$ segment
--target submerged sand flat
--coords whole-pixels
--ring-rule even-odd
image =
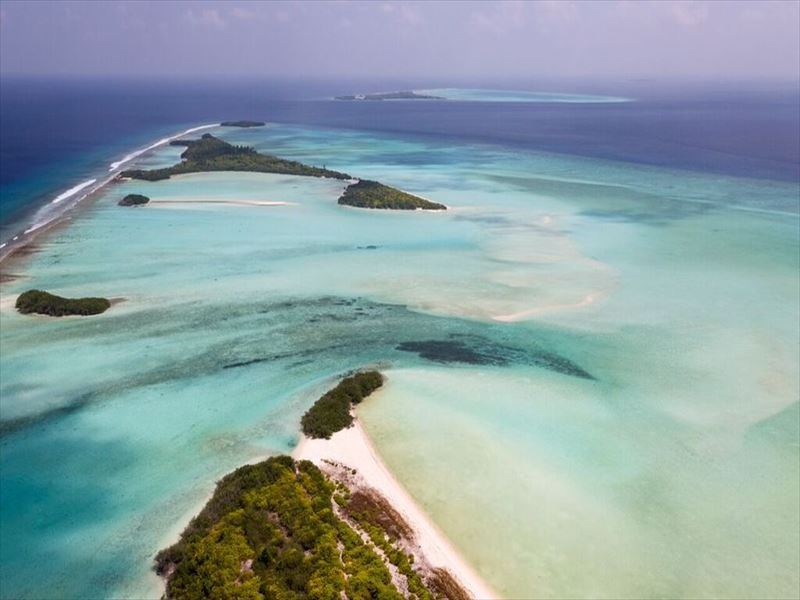
[[[227,140],[379,180],[450,206],[446,213],[363,211],[337,206],[342,182],[265,174],[204,172],[152,183],[130,181],[110,186],[69,224],[37,240],[38,249],[14,265],[15,279],[2,284],[0,341],[2,409],[2,581],[17,597],[158,596],[161,588],[148,567],[165,536],[206,498],[216,479],[248,460],[294,449],[300,416],[338,374],[371,364],[388,373],[387,389],[359,409],[359,419],[394,477],[485,582],[504,597],[796,597],[798,592],[800,469],[798,454],[798,185],[659,169],[625,164],[370,134],[275,125],[263,130],[221,132]],[[30,319],[12,311],[15,295],[33,286],[69,296],[125,297],[105,314],[85,320]],[[125,210],[115,203],[127,193],[145,193],[156,205]],[[174,148],[164,147],[134,160],[151,165],[174,163]],[[254,202],[287,202],[285,206],[250,205]]]

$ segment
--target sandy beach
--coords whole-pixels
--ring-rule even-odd
[[[431,567],[446,569],[474,599],[484,599],[500,597],[474,570],[464,559],[391,473],[379,457],[357,417],[352,427],[335,433],[329,440],[303,437],[293,453],[294,458],[309,460],[326,472],[331,473],[331,463],[338,463],[356,471],[366,485],[376,491],[390,502],[393,508],[399,512],[414,532],[418,552]]]

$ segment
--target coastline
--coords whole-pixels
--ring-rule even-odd
[[[105,176],[98,176],[59,193],[53,200],[39,207],[38,211],[50,206],[66,201],[64,208],[61,212],[44,221],[31,223],[25,230],[17,234],[10,239],[0,244],[0,267],[6,267],[17,254],[41,235],[55,228],[69,219],[71,211],[80,206],[88,204],[103,189],[117,180],[121,168],[129,162],[146,154],[174,140],[198,131],[220,126],[219,122],[190,128],[169,136],[129,153],[119,160],[111,162]],[[86,192],[79,196],[86,188],[90,188]]]
[[[413,531],[415,555],[433,569],[446,569],[474,599],[500,598],[499,594],[490,587],[461,556],[452,544],[402,486],[382,461],[356,415],[353,425],[332,435],[330,439],[313,439],[303,436],[291,455],[296,459],[311,461],[330,477],[340,478],[337,474],[344,465],[353,474],[356,486],[368,488],[381,496],[402,516]]]

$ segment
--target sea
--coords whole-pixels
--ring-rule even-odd
[[[175,538],[224,474],[248,461],[291,451],[299,439],[298,418],[336,377],[358,367],[379,367],[387,376],[386,388],[357,408],[359,417],[391,471],[486,581],[506,598],[796,598],[800,592],[800,98],[797,84],[623,81],[613,82],[247,81],[4,79],[0,80],[0,244],[16,242],[59,217],[65,219],[6,268],[0,295],[0,598],[159,598],[163,588],[151,568],[154,554]],[[207,132],[265,152],[389,184],[449,206],[446,212],[368,211],[338,206],[341,181],[254,173],[201,173],[156,182],[126,181],[105,186],[85,203],[75,203],[122,167],[153,168],[175,164],[183,148],[157,143],[189,131],[188,138]],[[98,317],[54,319],[16,314],[15,295],[32,287],[70,296],[105,296],[118,301]],[[447,101],[336,101],[332,96],[395,89],[442,90]],[[144,193],[153,200],[142,209],[116,206],[127,193]],[[218,122],[239,119],[264,120],[262,128],[222,128]]]

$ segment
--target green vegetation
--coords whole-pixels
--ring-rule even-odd
[[[19,312],[25,314],[34,313],[52,316],[83,315],[93,315],[102,313],[112,305],[106,298],[90,297],[75,299],[66,298],[51,294],[45,291],[33,289],[23,293],[16,299],[16,307]]]
[[[337,202],[341,205],[346,205],[363,208],[407,210],[421,209],[432,210],[446,210],[446,206],[426,200],[405,192],[387,186],[375,181],[361,180],[348,186]]]
[[[139,194],[128,194],[122,199],[118,202],[118,206],[137,206],[146,204],[150,201],[149,197]]]
[[[333,178],[340,179],[350,179],[349,175],[336,171],[306,165],[302,163],[283,159],[270,155],[258,153],[253,147],[232,145],[210,134],[205,134],[198,140],[176,140],[170,144],[188,147],[181,155],[182,161],[174,166],[167,168],[148,170],[135,169],[123,171],[120,176],[149,181],[168,179],[172,175],[201,172],[226,171],[244,171]]]
[[[369,371],[355,374],[342,380],[337,386],[320,397],[310,409],[303,416],[301,422],[303,433],[311,438],[328,438],[335,432],[348,427],[352,424],[351,406],[359,403],[382,385],[383,381],[382,375],[376,371]]]
[[[213,497],[182,534],[180,541],[156,556],[156,570],[167,577],[167,597],[179,600],[263,600],[341,600],[343,592],[349,600],[401,600],[403,596],[393,584],[390,571],[373,545],[363,541],[357,532],[333,512],[332,496],[347,497],[323,473],[309,461],[296,462],[288,456],[278,456],[254,465],[245,466],[224,477],[218,484]],[[408,564],[414,583],[409,579],[409,590],[420,600],[434,597],[411,566],[408,556],[400,552]],[[380,547],[399,552],[383,538]]]
[[[414,555],[403,552],[398,546],[399,540],[412,538],[412,532],[399,513],[394,510],[385,499],[381,496],[358,490],[351,494],[333,496],[346,516],[368,535],[371,541],[398,570],[406,579],[408,590],[420,600],[432,600],[433,596],[426,587],[420,575],[413,569]]]
[[[134,169],[122,171],[121,176],[149,181],[165,180],[174,175],[201,172],[228,171],[244,171],[333,178],[340,179],[350,179],[350,175],[325,168],[315,167],[269,155],[258,153],[253,147],[233,145],[210,134],[205,134],[198,140],[172,140],[169,145],[187,147],[181,155],[182,161],[172,167],[150,170]],[[338,200],[339,204],[363,208],[409,210],[419,209],[434,210],[446,210],[446,206],[421,198],[374,181],[361,180],[348,186]]]
[[[236,121],[226,121],[221,123],[221,126],[226,127],[238,127],[242,128],[259,127],[264,126],[265,122],[249,120],[238,120]]]
[[[155,570],[167,579],[166,598],[178,600],[364,600],[465,600],[469,598],[448,572],[436,568],[424,576],[414,565],[414,556],[401,549],[414,541],[412,529],[384,498],[368,489],[352,490],[342,482],[328,479],[313,463],[279,455],[257,464],[243,466],[219,481],[211,499],[186,528],[177,543],[156,555]],[[371,370],[345,378],[321,399],[337,396],[347,403],[347,410],[383,384],[382,374]],[[399,575],[392,578],[391,564]]]
[[[397,91],[391,92],[351,95],[335,96],[334,99],[339,100],[371,100],[375,101],[386,100],[445,100],[445,97],[430,95],[420,94],[413,91]]]

